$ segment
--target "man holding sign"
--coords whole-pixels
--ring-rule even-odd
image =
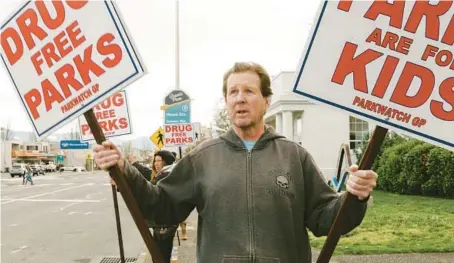
[[[265,127],[263,117],[268,107],[272,94],[269,75],[260,65],[252,63],[237,63],[224,75],[223,92],[229,116],[233,126],[227,133],[219,138],[203,142],[179,161],[168,176],[156,185],[148,183],[135,168],[125,160],[118,147],[109,141],[94,147],[95,159],[99,167],[105,169],[117,164],[125,177],[146,218],[158,224],[177,224],[185,220],[195,207],[199,213],[198,228],[198,262],[311,262],[311,251],[306,227],[317,236],[327,235],[343,200],[347,194],[338,195],[330,188],[310,154],[297,143],[293,142]],[[357,198],[348,215],[348,220],[343,226],[342,232],[347,233],[359,225],[365,214],[370,193],[376,185],[377,175],[374,171],[358,170],[357,166],[351,166],[346,190]]]

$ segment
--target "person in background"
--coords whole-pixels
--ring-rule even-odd
[[[151,225],[154,234],[153,236],[162,254],[165,263],[170,263],[171,255],[173,246],[173,242],[177,229],[178,225],[155,225]],[[153,159],[152,169],[156,172],[156,176],[151,180],[151,184],[155,185],[167,176],[171,172],[174,163],[176,159],[174,154],[168,151],[162,150],[156,152]]]
[[[32,186],[33,184],[34,186],[34,183],[32,177],[33,172],[30,166],[28,164],[26,167],[26,173],[24,177],[25,177],[25,182],[22,183],[25,185],[27,185],[27,182],[30,182]]]

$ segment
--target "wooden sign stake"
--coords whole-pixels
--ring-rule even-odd
[[[109,168],[109,174],[119,188],[122,196],[143,239],[152,257],[154,263],[164,263],[163,258],[161,254],[157,245],[153,239],[150,231],[135,199],[125,179],[122,175],[118,165],[115,165]],[[102,144],[106,139],[92,109],[89,109],[84,115],[91,130],[97,143]]]
[[[342,227],[346,219],[346,216],[351,209],[352,205],[357,201],[357,197],[349,193],[348,192],[346,197],[343,201],[333,224],[331,227],[330,231],[324,245],[316,262],[319,263],[328,263],[336,247],[341,235]],[[382,144],[386,136],[388,130],[385,128],[378,125],[375,129],[370,141],[363,155],[359,165],[359,170],[367,170],[371,169],[373,163],[380,150]]]

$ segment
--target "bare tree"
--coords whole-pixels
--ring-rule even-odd
[[[221,134],[228,130],[231,126],[231,122],[228,115],[227,110],[225,106],[224,99],[222,98],[218,101],[220,102],[218,107],[215,111],[214,118],[215,125],[216,125],[220,133]]]
[[[2,141],[6,141],[10,140],[12,135],[12,131],[10,127],[10,123],[9,120],[4,128],[1,128],[0,140]]]
[[[36,133],[32,132],[30,133],[29,134],[29,138],[30,142],[38,142],[39,140],[38,135],[37,137]]]
[[[132,141],[127,141],[129,142],[124,143],[122,147],[123,148],[122,151],[125,157],[129,156],[129,155],[132,151]]]

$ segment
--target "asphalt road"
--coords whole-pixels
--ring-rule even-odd
[[[35,185],[22,185],[22,178],[12,178],[7,174],[1,174],[1,263],[31,262],[36,263],[98,263],[105,257],[119,257],[119,249],[114,210],[112,192],[107,173],[103,172],[85,172],[79,173],[66,172],[62,173],[48,173],[44,176],[33,177]],[[139,232],[119,192],[118,197],[125,257],[137,257],[143,246],[143,242]]]

